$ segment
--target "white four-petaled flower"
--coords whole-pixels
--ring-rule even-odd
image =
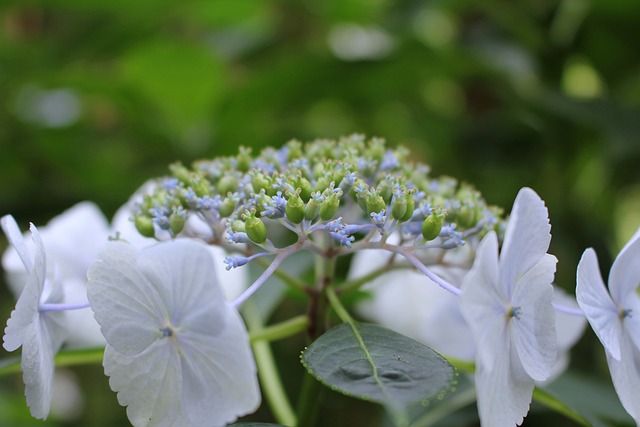
[[[59,287],[53,286],[46,280],[47,275],[45,249],[41,238],[35,226],[31,225],[31,232],[36,254],[31,253],[13,217],[5,215],[0,221],[8,240],[17,252],[28,273],[24,287],[8,322],[3,339],[3,346],[8,351],[13,351],[22,346],[22,354],[21,363],[27,403],[33,416],[44,420],[48,416],[51,404],[54,373],[54,355],[59,349],[64,339],[65,329],[64,312],[39,312],[40,303],[54,304],[62,301],[63,296]]]
[[[578,266],[577,275],[577,300],[593,329],[605,348],[606,356],[614,386],[622,404],[639,426],[640,424],[640,299],[636,290],[640,284],[640,229],[617,255],[611,269],[608,282],[610,288],[608,293],[602,278],[595,252],[592,248],[585,250]]]
[[[555,271],[556,258],[547,253],[551,237],[547,210],[542,199],[532,190],[524,187],[516,198],[508,224],[501,253],[498,258],[498,238],[492,231],[480,242],[473,267],[463,281],[461,300],[462,311],[472,331],[477,348],[476,363],[476,384],[478,400],[478,409],[482,425],[490,427],[512,426],[521,423],[529,408],[535,383],[547,379],[551,374],[556,358],[555,310],[552,305],[553,292],[552,283]]]
[[[134,426],[220,426],[256,409],[260,402],[255,363],[249,345],[247,332],[237,311],[226,301],[218,284],[212,258],[204,246],[186,238],[162,243],[140,250],[125,242],[109,242],[100,259],[89,268],[88,297],[107,342],[104,363],[105,372],[110,378],[111,389],[118,392],[118,401],[127,407],[128,417]]]

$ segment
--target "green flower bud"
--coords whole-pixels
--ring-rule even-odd
[[[224,218],[228,217],[233,214],[237,205],[237,201],[232,197],[229,197],[225,198],[219,210],[219,214]]]
[[[252,159],[251,154],[251,148],[241,147],[239,149],[239,153],[237,157],[237,169],[241,172],[245,173],[249,171],[251,164]]]
[[[295,194],[289,196],[289,198],[287,201],[285,209],[285,213],[288,219],[292,222],[296,224],[301,223],[304,218],[305,212],[305,206],[303,201],[300,196],[300,189],[298,189]]]
[[[186,220],[186,216],[184,212],[175,212],[170,215],[169,219],[169,223],[170,229],[174,236],[180,233],[184,228]]]
[[[457,213],[456,218],[456,223],[464,228],[469,228],[475,225],[478,221],[480,216],[478,211],[475,207],[468,204],[464,204]]]
[[[252,182],[253,188],[255,193],[260,193],[263,189],[266,193],[271,186],[271,182],[264,174],[260,172],[256,172],[252,178]]]
[[[245,232],[246,230],[245,223],[242,221],[238,219],[237,219],[232,222],[231,227],[232,231],[237,232]]]
[[[384,209],[386,209],[386,204],[383,198],[374,191],[376,190],[372,190],[366,200],[367,215],[370,215],[372,213],[378,213]]]
[[[388,178],[383,179],[380,183],[376,189],[377,193],[384,199],[385,204],[389,204],[391,200],[393,193],[394,187],[390,177],[386,177]]]
[[[405,198],[406,202],[406,208],[405,215],[401,218],[397,218],[401,222],[405,222],[411,219],[412,216],[415,209],[415,201],[413,197],[413,191],[411,191],[406,194]]]
[[[255,216],[255,210],[254,210],[242,216],[245,221],[245,231],[250,240],[257,244],[263,244],[266,240],[267,234],[267,230],[265,225],[263,221]]]
[[[299,175],[294,181],[293,185],[295,189],[300,189],[300,198],[304,201],[308,201],[313,191],[311,184],[307,179]]]
[[[319,193],[313,193],[306,205],[305,210],[305,218],[309,221],[313,221],[319,214],[320,209],[321,205],[323,199]]]
[[[190,186],[194,191],[198,197],[202,197],[210,195],[210,184],[208,180],[201,176],[195,174],[191,174]]]
[[[302,147],[302,143],[296,140],[292,140],[287,143],[288,153],[287,159],[290,163],[293,160],[303,157]]]
[[[221,177],[216,186],[216,188],[219,194],[224,195],[230,192],[232,193],[238,190],[238,185],[239,181],[237,175],[231,174],[226,174]]]
[[[422,225],[422,234],[426,241],[430,241],[436,238],[440,233],[442,229],[444,222],[445,215],[441,213],[434,213],[427,216]]]
[[[138,215],[134,217],[134,224],[136,228],[141,235],[145,237],[151,237],[151,238],[155,237],[155,231],[152,219],[147,216]]]
[[[405,197],[402,193],[398,193],[392,200],[391,207],[391,213],[394,218],[400,220],[405,216],[407,209],[407,201]]]
[[[180,181],[186,184],[190,184],[191,178],[189,170],[179,162],[169,165],[169,169],[172,175]]]
[[[331,220],[337,212],[340,206],[340,198],[339,193],[331,193],[327,198],[326,196],[321,204],[319,215],[321,219],[325,221]]]
[[[314,185],[313,191],[321,193],[328,188],[331,182],[331,177],[327,175],[323,175],[318,178],[318,179],[315,186]]]

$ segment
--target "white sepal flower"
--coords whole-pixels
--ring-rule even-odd
[[[625,246],[616,258],[611,268],[608,284],[610,288],[608,292],[602,279],[595,251],[590,248],[584,252],[577,269],[577,300],[593,329],[605,348],[607,360],[615,389],[625,409],[640,426],[640,352],[640,298],[637,293],[640,275],[640,229]]]
[[[555,270],[556,259],[547,253],[551,237],[547,210],[543,202],[533,190],[525,188],[518,192],[506,231],[502,252],[498,258],[498,239],[494,232],[490,232],[479,245],[474,265],[463,281],[461,300],[462,311],[472,331],[477,346],[476,367],[476,382],[479,412],[482,425],[491,427],[512,426],[521,423],[528,410],[535,382],[547,379],[553,370],[557,349],[555,325],[555,311],[552,305],[553,292],[552,283]]]
[[[109,242],[101,256],[89,269],[88,297],[108,344],[104,360],[105,373],[110,376],[111,389],[118,392],[118,401],[127,407],[128,417],[134,426],[178,426],[223,425],[256,409],[260,402],[255,363],[249,345],[247,332],[237,311],[226,301],[218,284],[212,258],[203,245],[187,238],[162,243],[139,250],[126,242]]]
[[[109,237],[109,223],[96,204],[86,201],[77,204],[50,220],[46,225],[38,228],[47,254],[47,280],[55,283],[64,290],[64,298],[61,302],[65,304],[79,304],[86,303],[86,271],[92,260],[93,262]],[[88,309],[71,310],[65,315],[68,323],[68,332],[66,336],[65,347],[70,348],[104,347],[105,342],[94,319],[92,311]],[[10,247],[3,255],[2,262],[6,275],[7,281],[15,295],[20,295],[26,281],[26,274],[21,266],[19,254]],[[32,242],[25,242],[28,249],[33,250]]]
[[[36,227],[31,224],[31,230],[35,254],[29,249],[14,219],[10,216],[4,216],[0,221],[3,229],[10,243],[16,250],[28,273],[26,283],[8,322],[3,339],[3,346],[8,351],[13,351],[22,346],[21,369],[22,367],[26,399],[32,415],[37,418],[44,419],[48,416],[51,404],[54,369],[54,355],[59,349],[64,338],[65,325],[64,312],[51,312],[41,313],[39,309],[40,303],[58,303],[62,301],[62,294],[60,288],[50,287],[46,280],[46,259],[44,246]]]

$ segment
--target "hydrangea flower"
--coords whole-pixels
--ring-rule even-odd
[[[555,271],[556,258],[547,253],[551,237],[547,210],[543,202],[533,190],[524,187],[516,198],[507,227],[502,251],[498,258],[498,240],[495,233],[490,232],[481,242],[472,268],[463,281],[461,300],[462,311],[473,333],[477,348],[476,365],[476,385],[478,400],[478,409],[482,425],[494,427],[519,425],[528,411],[535,382],[546,380],[551,374],[556,358],[555,310],[552,305],[553,292],[552,283]]]
[[[47,277],[49,281],[57,283],[64,291],[63,304],[81,304],[87,302],[86,291],[86,272],[90,263],[95,259],[110,235],[109,223],[97,206],[90,202],[80,202],[56,217],[39,229],[47,255]],[[87,309],[67,311],[66,316],[69,327],[64,344],[70,348],[104,347],[105,342],[93,317],[91,310]],[[26,276],[17,252],[10,247],[3,255],[2,262],[7,280],[14,294],[19,295],[26,281]],[[31,250],[33,245],[28,245]]]
[[[11,216],[5,216],[0,221],[2,228],[11,244],[15,249],[28,273],[26,283],[8,322],[3,339],[3,347],[8,351],[13,351],[22,346],[22,356],[21,363],[27,403],[33,416],[44,420],[48,416],[51,404],[54,373],[54,355],[59,349],[64,339],[65,323],[64,312],[40,312],[40,303],[54,304],[62,301],[61,289],[46,282],[47,270],[44,245],[36,227],[31,224],[31,230],[35,253],[27,246],[15,221]]]
[[[640,342],[640,298],[637,293],[640,275],[640,229],[617,255],[611,269],[608,282],[609,286],[608,292],[602,279],[595,251],[590,248],[585,251],[579,263],[577,271],[577,300],[593,329],[605,348],[606,357],[615,389],[623,406],[640,426]]]
[[[459,297],[447,292],[420,272],[408,269],[391,271],[381,274],[361,288],[370,295],[358,303],[357,310],[362,317],[417,340],[447,356],[458,360],[474,362],[476,354],[476,347],[470,328],[462,314]],[[459,287],[472,264],[477,244],[469,240],[464,246],[449,250],[426,250],[423,259],[431,271],[455,286]],[[552,375],[547,381],[553,380],[569,366],[569,351],[582,335],[587,323],[585,317],[556,312],[556,329],[558,345],[558,357]],[[352,260],[349,275],[349,279],[357,279],[371,272],[378,266],[385,265],[395,255],[381,250],[367,250],[357,252]],[[578,308],[575,299],[559,288],[555,288],[553,297],[554,303],[571,308]],[[387,240],[394,245],[398,243],[397,236],[393,235]],[[403,262],[396,255],[395,262]]]
[[[249,345],[247,332],[237,311],[226,301],[218,284],[212,258],[204,246],[190,239],[177,239],[139,250],[124,241],[109,242],[101,256],[89,269],[88,297],[107,342],[103,365],[112,389],[118,392],[118,401],[127,408],[128,417],[134,426],[220,426],[256,409],[260,402],[260,394],[256,376],[256,368]]]

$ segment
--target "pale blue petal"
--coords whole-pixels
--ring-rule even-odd
[[[518,309],[518,315],[510,319],[511,327],[511,338],[523,367],[529,376],[535,380],[542,381],[550,376],[556,359],[557,351],[557,338],[555,328],[555,310],[552,305],[553,293],[552,283],[555,271],[556,259],[553,255],[546,255],[533,267],[522,276],[515,287],[512,304]]]
[[[104,361],[105,374],[110,377],[109,383],[113,391],[117,392],[118,403],[127,407],[127,415],[133,427],[192,427],[182,410],[181,394],[182,388],[182,376],[180,366],[180,359],[171,341],[167,339],[157,341],[140,354],[133,356],[129,356],[119,353],[110,346],[106,347]]]
[[[60,348],[62,341],[62,333],[64,329],[64,313],[49,313],[41,316],[29,326],[26,332],[22,352],[21,365],[25,387],[26,402],[33,417],[44,420],[49,414],[52,396],[54,369],[54,355]]]
[[[224,304],[225,299],[219,284],[211,255],[203,244],[194,240],[186,239],[178,239],[149,247],[142,250],[138,265],[142,273],[153,283],[161,298],[161,303],[166,309],[171,323],[191,331],[201,331],[206,333],[215,334],[222,328],[224,321],[224,314],[219,312],[219,307]]]
[[[511,296],[512,287],[517,281],[519,277],[539,262],[548,250],[551,238],[548,211],[541,198],[530,188],[522,188],[516,197],[506,230],[503,247],[500,256],[500,282],[509,296]]]
[[[608,352],[606,352],[609,367],[613,383],[620,400],[626,411],[631,415],[638,425],[640,425],[640,352],[630,340],[623,338],[620,342],[621,357],[617,360]]]
[[[614,359],[619,360],[621,356],[620,349],[621,325],[618,308],[613,302],[604,285],[599,268],[597,258],[594,250],[590,248],[584,252],[577,269],[577,277],[576,296],[578,303],[601,342]]]
[[[89,266],[96,258],[108,240],[109,234],[109,225],[106,218],[100,210],[98,206],[91,202],[86,201],[78,203],[52,219],[41,231],[49,259],[54,262],[48,265],[55,264],[63,279],[79,279],[86,280],[86,273]]]
[[[508,338],[507,325],[505,314],[509,303],[498,284],[498,244],[496,234],[491,231],[479,244],[473,267],[465,277],[461,288],[463,292],[460,297],[460,301],[462,312],[472,332],[477,347],[478,357],[489,370],[493,368],[494,362],[499,356],[498,350]]]
[[[227,306],[217,309],[226,313],[224,328],[217,333],[204,335],[187,331],[180,335],[180,341],[183,354],[183,394],[184,410],[193,425],[224,425],[233,421],[238,417],[256,411],[261,400],[255,364],[249,343],[248,335],[242,320],[234,308]]]
[[[15,351],[23,342],[26,331],[38,319],[38,309],[43,291],[46,272],[46,258],[43,243],[35,226],[32,231],[32,238],[35,245],[35,256],[31,261],[32,268],[29,273],[28,280],[16,304],[16,308],[12,311],[10,319],[7,321],[7,325],[3,339],[3,346],[8,351]]]
[[[114,241],[107,244],[99,259],[90,266],[88,274],[87,296],[105,339],[119,353],[132,355],[145,351],[161,334],[161,330],[170,316],[156,287],[140,269],[138,263],[139,252],[131,244]]]
[[[620,307],[624,308],[625,301],[628,295],[635,293],[640,283],[640,238],[635,238],[630,241],[617,256],[612,266],[609,277],[609,291],[614,302]]]
[[[31,271],[33,269],[34,259],[34,255],[29,250],[22,234],[14,218],[10,215],[5,215],[0,220],[0,225],[8,240],[11,245],[16,251],[22,262],[27,272]]]
[[[534,387],[534,382],[526,373],[520,364],[517,355],[510,347],[509,340],[504,340],[496,351],[497,358],[492,369],[487,369],[480,361],[476,366],[476,376],[477,404],[482,427],[511,427],[521,424],[529,409]]]
[[[640,352],[640,298],[636,293],[628,295],[625,301],[625,309],[629,310],[629,314],[622,319],[622,328],[624,332],[632,341]]]

